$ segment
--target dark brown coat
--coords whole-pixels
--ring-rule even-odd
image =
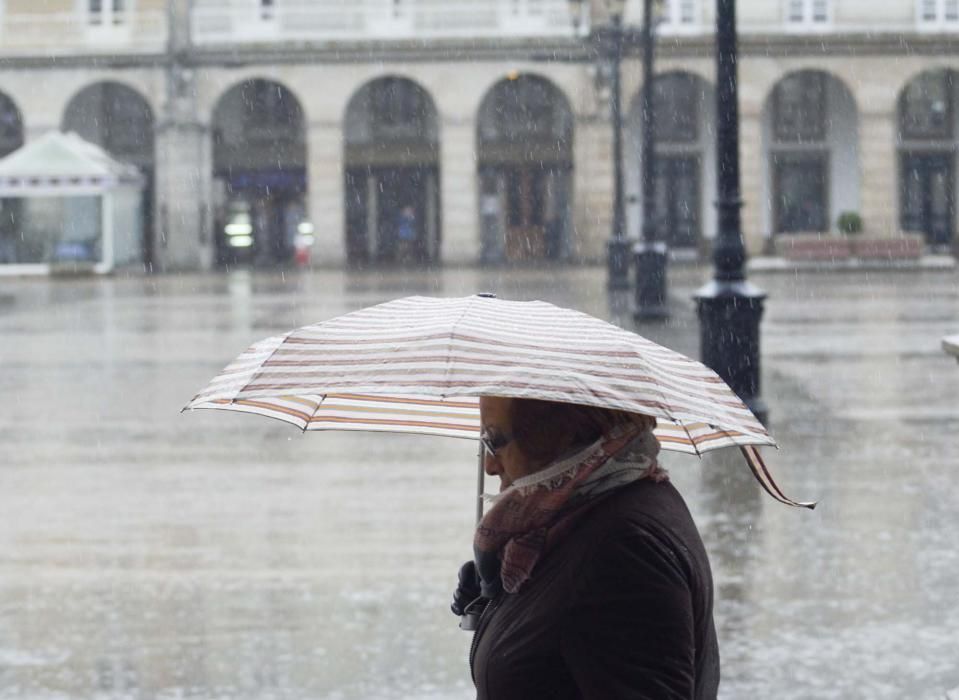
[[[601,700],[713,700],[719,684],[719,657],[713,618],[713,589],[708,557],[685,503],[671,483],[643,480],[618,490],[593,507],[571,533],[538,563],[532,577],[517,594],[502,594],[486,609],[475,637],[471,659],[478,700],[536,700],[541,698]]]

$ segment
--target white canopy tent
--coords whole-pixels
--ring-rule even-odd
[[[951,336],[947,336],[942,339],[942,345],[945,352],[955,357],[959,362],[959,334]]]
[[[26,144],[0,161],[0,273],[27,274],[45,274],[62,265],[88,268],[98,273],[106,273],[118,266],[142,261],[142,202],[143,178],[136,167],[117,162],[104,150],[72,133],[50,132]]]

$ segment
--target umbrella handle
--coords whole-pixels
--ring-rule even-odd
[[[483,517],[484,503],[483,499],[484,487],[484,478],[485,474],[484,465],[484,449],[481,442],[479,446],[477,461],[478,463],[477,473],[476,522],[477,526]]]

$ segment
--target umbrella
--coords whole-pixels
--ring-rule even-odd
[[[479,435],[479,397],[486,395],[576,403],[647,414],[657,418],[656,434],[663,449],[696,454],[727,446],[739,446],[759,483],[774,499],[793,506],[815,506],[787,498],[775,483],[755,447],[776,444],[760,422],[716,373],[694,360],[623,329],[586,314],[540,301],[508,301],[485,294],[460,298],[408,297],[380,304],[260,341],[241,354],[188,403],[184,410],[207,408],[253,413],[286,421],[305,431],[330,429],[405,432],[477,439]]]

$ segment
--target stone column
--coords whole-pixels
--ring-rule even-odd
[[[573,228],[570,245],[570,256],[572,260],[597,262],[606,260],[606,245],[611,233],[614,186],[613,179],[613,158],[608,114],[602,118],[592,117],[577,119],[574,137],[573,190]]]
[[[322,121],[309,124],[307,132],[307,164],[308,216],[314,225],[316,239],[312,253],[313,263],[318,266],[341,267],[346,263],[345,201],[343,163],[343,137],[340,123]]]
[[[763,229],[763,208],[765,204],[765,188],[762,180],[765,170],[763,162],[764,154],[762,146],[762,122],[760,113],[745,113],[740,116],[740,184],[744,204],[741,213],[742,231],[748,254],[752,256],[763,254],[771,232]]]
[[[875,113],[861,112],[859,124],[861,186],[861,208],[865,233],[872,236],[889,237],[897,235],[900,229],[898,214],[900,169],[897,148],[897,127],[895,114],[888,112]]]
[[[473,119],[460,118],[455,120],[444,120],[441,130],[440,157],[441,224],[440,262],[454,264],[475,264],[479,262],[481,249],[479,224],[477,159],[475,150],[476,126]]]
[[[209,128],[194,121],[165,121],[157,125],[156,150],[155,254],[156,264],[160,271],[211,269],[213,263],[212,198],[212,145]]]
[[[155,135],[155,160],[154,251],[155,265],[162,271],[211,269],[214,262],[214,242],[212,200],[212,142],[210,129],[198,117],[193,69],[183,64],[178,56],[190,47],[188,5],[187,0],[174,0],[167,8],[169,38],[162,85],[165,92]]]

